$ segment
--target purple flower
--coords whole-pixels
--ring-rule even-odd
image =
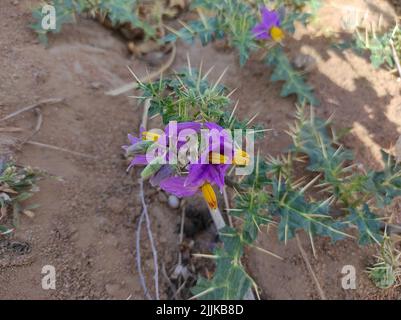
[[[139,137],[136,137],[130,134],[128,134],[128,139],[131,144],[122,146],[123,149],[128,153],[132,152],[136,154],[135,150],[137,149],[141,149],[139,146],[142,141],[144,141],[143,136],[145,132],[144,128],[141,126],[140,128]],[[139,154],[140,155],[135,155],[130,164],[127,170],[129,170],[132,166],[140,164],[141,165],[146,165],[148,162],[145,155]]]
[[[252,30],[252,32],[256,39],[263,40],[268,39],[272,39],[279,42],[283,39],[284,35],[283,31],[279,28],[280,26],[280,18],[278,13],[274,10],[270,11],[265,7],[261,7],[260,12],[261,10],[261,22],[255,26]]]
[[[235,164],[244,165],[249,159],[248,155],[239,149],[234,150],[231,134],[215,123],[209,122],[203,124],[196,122],[187,122],[179,123],[173,122],[166,126],[163,134],[159,135],[151,132],[147,132],[141,127],[139,138],[129,135],[131,146],[124,146],[125,151],[141,153],[137,150],[145,152],[149,144],[156,143],[161,146],[172,148],[171,142],[175,144],[178,151],[187,141],[181,141],[180,133],[184,130],[189,129],[189,134],[195,133],[199,133],[203,127],[208,130],[208,139],[207,147],[201,150],[196,163],[190,163],[185,166],[184,170],[188,169],[188,175],[182,175],[178,174],[175,168],[168,164],[164,164],[151,178],[151,184],[154,186],[158,185],[165,191],[180,197],[186,197],[191,196],[201,191],[210,208],[217,209],[217,199],[212,186],[216,185],[223,191],[225,176],[232,159]],[[148,164],[150,159],[144,154],[139,154],[134,157],[129,166],[140,164]],[[165,152],[162,156],[165,160],[169,161],[169,152]],[[185,132],[183,136],[187,136]]]
[[[175,134],[174,130],[174,124],[176,127],[176,133],[177,135],[182,131],[186,129],[190,129],[196,132],[200,132],[201,124],[196,122],[190,122],[174,123],[176,122],[168,124],[164,130],[164,134],[161,135],[147,131],[141,126],[140,128],[139,137],[136,137],[128,133],[128,139],[131,144],[122,147],[128,154],[129,152],[136,153],[142,153],[139,151],[145,152],[146,148],[149,144],[140,145],[145,141],[150,142],[157,142],[159,145],[168,147],[169,141],[168,137],[169,137]],[[130,164],[128,169],[135,165],[147,165],[152,159],[147,158],[146,154],[138,154],[140,155],[135,155]],[[177,143],[178,150],[185,142],[179,141]],[[165,154],[166,160],[168,162],[168,153]]]
[[[203,125],[210,130],[211,133],[207,149],[202,152],[199,163],[195,164],[189,164],[189,174],[185,177],[171,177],[164,180],[160,183],[160,187],[167,192],[171,193],[179,197],[185,197],[193,195],[201,188],[203,192],[206,187],[207,191],[211,192],[210,188],[204,186],[213,185],[217,185],[222,192],[224,185],[224,180],[226,172],[230,165],[228,164],[217,164],[209,163],[209,158],[212,152],[219,154],[224,151],[224,146],[232,149],[232,144],[231,137],[226,132],[222,132],[223,128],[213,123],[208,122]],[[219,143],[217,145],[212,142],[216,140],[216,136],[212,136],[218,132]]]

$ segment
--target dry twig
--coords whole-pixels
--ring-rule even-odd
[[[51,99],[46,99],[39,101],[39,102],[20,109],[0,119],[0,122],[8,120],[22,113],[36,108],[40,106],[48,104],[48,105],[60,103],[64,101],[66,99],[62,98],[49,98]]]
[[[48,144],[40,143],[42,142],[32,141],[27,141],[26,144],[37,146],[53,150],[55,150],[71,154],[77,156],[83,157],[96,160],[97,158],[97,157],[87,154],[79,152],[73,151],[63,148]]]
[[[41,112],[39,108],[35,108],[34,110],[36,115],[37,115],[37,122],[35,127],[32,133],[30,133],[28,137],[27,137],[21,141],[18,147],[18,149],[21,149],[22,146],[29,141],[40,131],[43,121],[43,117]]]
[[[398,71],[399,75],[400,78],[401,76],[401,66],[399,58],[392,39],[391,38],[389,42],[392,50],[392,54]]]
[[[128,91],[133,90],[137,88],[139,83],[142,82],[147,82],[155,80],[157,78],[164,72],[171,67],[175,59],[176,53],[176,47],[174,43],[172,46],[172,50],[169,58],[167,62],[161,66],[158,70],[149,74],[137,82],[132,82],[124,85],[118,88],[106,92],[106,95],[115,96],[122,94]]]
[[[307,268],[311,275],[313,280],[315,283],[317,289],[320,296],[321,300],[327,300],[327,299],[323,290],[312,267],[308,257],[307,254],[302,246],[299,236],[296,233],[296,238],[297,244]]]
[[[156,249],[151,229],[150,220],[147,207],[145,200],[144,193],[143,179],[140,177],[139,182],[140,193],[139,193],[141,200],[143,209],[138,223],[137,231],[136,252],[137,266],[140,277],[141,284],[148,299],[152,299],[149,293],[147,288],[145,279],[142,272],[141,262],[140,247],[140,235],[142,223],[144,218],[145,218],[148,237],[150,242],[153,257],[154,267],[154,279],[156,296],[156,300],[160,300],[159,291],[159,277],[158,258],[157,249]],[[150,105],[150,101],[146,99],[144,108],[142,121],[142,125],[146,130],[147,124],[147,118],[148,112]]]

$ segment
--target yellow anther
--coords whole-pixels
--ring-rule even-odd
[[[238,149],[234,151],[233,164],[237,165],[246,166],[249,164],[250,158],[249,154],[246,152],[240,149]]]
[[[273,40],[277,42],[281,42],[284,38],[284,33],[282,29],[278,27],[275,26],[271,28],[270,33],[271,36]]]
[[[225,156],[219,153],[213,152],[212,151],[209,155],[209,163],[214,164],[224,164],[228,162],[228,157]]]
[[[149,131],[146,131],[142,132],[142,139],[144,140],[153,141],[157,141],[160,137],[161,136],[157,134]]]
[[[209,183],[204,183],[201,188],[203,195],[204,198],[208,205],[210,209],[217,209],[217,200],[216,195],[212,187]]]

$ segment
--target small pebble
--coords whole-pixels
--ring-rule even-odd
[[[168,198],[168,204],[171,208],[175,209],[179,208],[180,204],[180,200],[175,196],[174,195],[170,195]]]

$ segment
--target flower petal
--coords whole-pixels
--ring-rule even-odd
[[[265,7],[261,8],[262,22],[268,30],[269,29],[273,26],[279,26],[280,24],[280,18],[277,12],[273,10],[271,11],[269,10]]]
[[[215,129],[219,131],[222,131],[223,129],[223,128],[215,123],[211,122],[205,122],[204,125],[207,129],[211,130]]]
[[[225,174],[229,166],[230,165],[206,165],[209,166],[208,171],[208,181],[212,184],[216,184],[220,189],[220,191],[223,191],[224,184]]]
[[[252,32],[256,39],[268,39],[270,38],[270,34],[268,32],[268,28],[263,24],[257,24],[252,30]]]
[[[204,198],[207,203],[209,208],[214,210],[217,209],[217,198],[215,193],[212,187],[209,183],[205,183],[201,188]]]
[[[178,197],[186,197],[194,195],[199,189],[199,187],[197,186],[190,186],[192,185],[186,186],[184,185],[186,178],[184,177],[171,177],[164,180],[160,182],[160,188],[167,192],[175,195]]]
[[[130,166],[137,165],[146,165],[150,162],[147,159],[146,155],[139,155],[135,156],[132,160],[130,164]]]
[[[177,129],[177,134],[179,134],[179,132],[185,129],[191,129],[197,132],[199,132],[201,128],[201,124],[197,122],[179,122],[181,123],[176,123]],[[166,136],[169,136],[170,134],[171,129],[172,125],[170,122],[166,127],[165,130]]]
[[[200,187],[205,182],[209,175],[208,172],[208,165],[202,164],[191,164],[189,167],[189,173],[185,181],[185,186],[193,186]]]
[[[166,179],[170,177],[174,174],[174,171],[170,165],[166,164],[164,165],[162,165],[162,166],[158,172],[153,176],[150,178],[150,182],[153,187],[160,185],[161,182]]]

